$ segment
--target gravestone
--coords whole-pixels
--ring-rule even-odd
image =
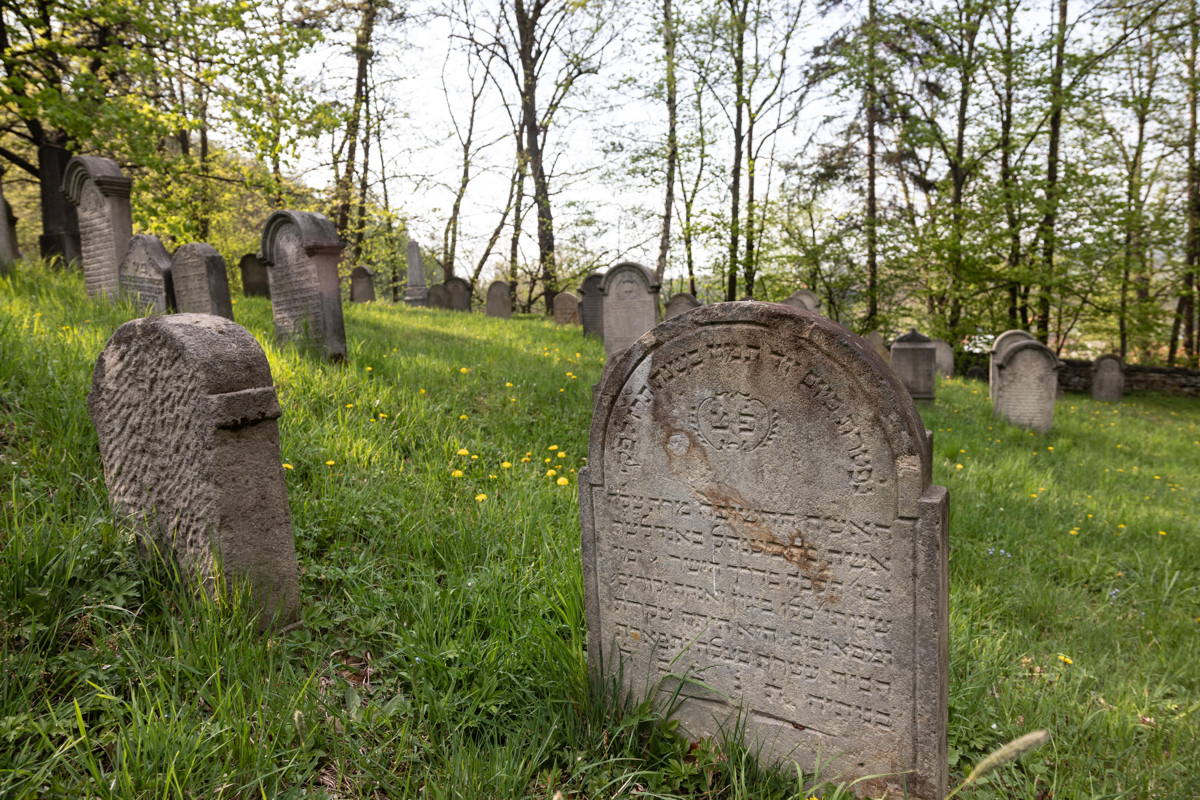
[[[451,276],[444,281],[444,287],[446,292],[447,302],[446,306],[449,310],[470,312],[472,292],[470,283],[461,277]]]
[[[644,266],[631,262],[625,262],[615,266],[606,273],[601,286],[602,304],[602,328],[606,354],[610,359],[625,350],[639,337],[656,325],[658,285],[654,283],[653,274]]]
[[[120,264],[128,248],[132,234],[130,196],[132,181],[122,173],[116,162],[106,158],[90,156],[75,156],[70,159],[64,172],[62,190],[76,209],[79,229],[82,266],[88,295],[115,298],[120,290]]]
[[[487,316],[509,319],[512,314],[512,307],[509,282],[497,280],[491,283],[487,292],[485,312]]]
[[[267,266],[276,336],[281,341],[293,341],[334,361],[344,361],[347,354],[338,266],[344,245],[338,238],[333,223],[320,213],[287,210],[273,212],[262,231],[261,250]]]
[[[935,349],[935,369],[938,374],[947,377],[952,377],[954,374],[954,350],[950,343],[941,339],[932,339]]]
[[[171,269],[171,258],[158,238],[152,235],[140,234],[132,236],[119,268],[119,280],[120,294],[133,300],[140,310],[149,307],[150,313],[165,313],[176,308]]]
[[[1123,362],[1117,355],[1102,355],[1093,363],[1092,372],[1091,392],[1093,399],[1103,402],[1120,402],[1123,396],[1125,383]]]
[[[1007,341],[998,361],[994,363],[995,374],[994,413],[1015,425],[1044,433],[1051,429],[1058,386],[1057,374],[1061,364],[1050,349],[1036,340]]]
[[[375,273],[364,266],[357,266],[350,272],[350,302],[370,302],[376,300],[374,281]]]
[[[428,306],[428,291],[425,278],[423,260],[419,244],[410,239],[407,246],[407,281],[405,297],[406,304],[414,306]]]
[[[177,311],[213,314],[230,319],[234,319],[225,260],[211,245],[200,243],[189,243],[180,247],[172,257],[170,271]]]
[[[892,343],[890,364],[892,369],[907,389],[914,400],[933,400],[935,396],[936,380],[936,349],[932,340],[912,329],[909,333],[899,337]]]
[[[890,350],[885,343],[881,334],[877,331],[869,331],[862,336],[869,346],[885,363],[890,364],[891,360]]]
[[[145,552],[156,550],[175,558],[183,573],[213,591],[217,586],[217,569],[225,578],[248,583],[261,624],[287,624],[297,619],[299,599],[296,558],[280,457],[277,419],[281,414],[265,355],[252,334],[223,317],[202,314],[181,314],[132,320],[116,330],[97,360],[87,406],[98,434],[105,481],[114,512],[134,525]]]
[[[6,274],[20,257],[17,240],[16,227],[17,220],[12,211],[10,205],[0,191],[0,275]]]
[[[604,277],[603,273],[593,271],[584,280],[580,288],[580,319],[584,335],[603,339],[603,296],[602,289]]]
[[[997,385],[997,365],[1005,349],[1018,341],[1036,341],[1035,337],[1026,331],[1013,329],[1006,331],[996,337],[989,353],[989,397],[995,405],[995,389]]]
[[[687,312],[702,305],[692,294],[684,292],[673,295],[668,301],[665,307],[665,319],[669,319]]]
[[[266,265],[258,255],[251,253],[243,255],[239,262],[239,269],[241,274],[243,290],[243,295],[247,297],[254,296],[270,297],[269,279]]]
[[[553,314],[554,322],[559,325],[577,325],[580,321],[579,308],[580,302],[578,297],[570,292],[558,292],[555,296],[553,307]]]
[[[425,305],[432,308],[445,309],[449,309],[449,295],[444,284],[438,283],[428,287],[426,295],[426,301]]]
[[[806,310],[820,313],[821,301],[815,293],[807,289],[800,289],[781,302],[787,305]]]
[[[829,320],[775,303],[715,303],[663,323],[615,358],[599,387],[593,412],[588,463],[579,480],[589,661],[593,669],[623,676],[624,688],[638,698],[653,688],[662,701],[678,690],[681,703],[675,715],[690,739],[726,732],[741,710],[746,735],[768,761],[795,761],[809,771],[820,758],[823,778],[847,780],[876,775],[857,789],[899,798],[906,783],[909,797],[942,799],[947,783],[947,675],[948,663],[947,492],[930,484],[931,445],[909,394],[893,373],[867,354],[860,339]]]

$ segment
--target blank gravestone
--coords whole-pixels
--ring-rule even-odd
[[[445,286],[441,282],[428,287],[426,295],[426,306],[439,309],[448,309],[449,305],[449,296]]]
[[[376,297],[374,282],[375,273],[364,266],[357,266],[350,273],[350,302],[358,303],[375,301]]]
[[[133,320],[122,325],[109,340],[96,364],[88,407],[98,435],[106,485],[114,512],[134,523],[145,551],[156,549],[175,558],[185,574],[215,590],[218,568],[226,578],[248,583],[261,625],[290,623],[298,617],[299,598],[296,557],[282,472],[276,419],[281,415],[265,354],[250,333],[227,318],[201,314],[180,314]]]
[[[64,172],[62,190],[76,208],[79,228],[82,266],[88,295],[115,298],[119,292],[120,263],[128,248],[132,234],[130,196],[132,181],[122,173],[116,162],[106,158],[90,156],[75,156],[70,159]]]
[[[621,678],[635,698],[655,690],[663,702],[679,691],[678,718],[690,738],[719,735],[742,710],[745,734],[769,761],[811,769],[820,759],[823,778],[849,780],[875,775],[856,790],[941,800],[946,790],[948,653],[947,492],[930,484],[930,442],[906,389],[860,339],[831,321],[777,304],[736,302],[709,305],[661,324],[616,358],[601,383],[594,406],[587,466],[579,476],[589,657],[592,668]]]
[[[261,249],[267,266],[276,336],[281,341],[294,341],[303,347],[315,350],[331,361],[344,361],[347,355],[338,267],[344,243],[339,240],[332,222],[319,213],[287,210],[274,212],[263,227]]]
[[[1091,392],[1093,399],[1103,402],[1120,402],[1123,396],[1125,383],[1123,362],[1117,355],[1102,355],[1093,363],[1092,372]]]
[[[494,281],[488,287],[485,310],[487,316],[508,319],[512,314],[512,307],[509,282],[504,281]]]
[[[644,333],[655,326],[657,319],[657,296],[659,287],[653,281],[653,274],[644,266],[631,262],[625,262],[615,266],[605,274],[601,288],[602,298],[602,328],[606,354],[610,359],[622,352]]]
[[[932,339],[935,349],[935,369],[938,375],[951,378],[954,374],[954,350],[950,343],[941,339]]]
[[[553,314],[554,322],[559,325],[579,325],[579,298],[571,292],[557,292],[553,304]]]
[[[407,246],[407,281],[405,297],[406,304],[413,306],[425,306],[429,304],[423,261],[419,244],[410,239]]]
[[[230,319],[234,319],[225,261],[222,256],[210,245],[202,243],[188,243],[179,248],[172,258],[170,271],[177,311],[212,314]]]
[[[149,308],[152,313],[165,313],[176,308],[171,269],[171,258],[158,238],[152,235],[139,234],[132,237],[120,265],[119,272],[120,294],[133,300],[140,309]]]
[[[1051,429],[1058,387],[1057,374],[1061,364],[1050,349],[1034,339],[1006,343],[999,360],[993,365],[996,372],[994,399],[994,410],[997,415],[1018,426],[1045,433]]]
[[[1011,345],[1021,341],[1036,341],[1035,337],[1026,331],[1013,329],[1006,331],[996,337],[989,353],[989,395],[994,405],[996,400],[995,393],[997,382],[997,366],[1005,350]]]
[[[807,289],[799,289],[787,298],[782,301],[783,304],[817,313],[820,313],[821,301],[815,293]]]
[[[580,288],[580,319],[584,335],[603,339],[603,298],[602,289],[604,277],[603,273],[593,272],[584,279]]]
[[[446,292],[446,308],[450,310],[470,312],[472,291],[470,283],[464,279],[456,276],[447,277],[443,284]]]
[[[673,295],[668,301],[665,307],[665,319],[670,319],[685,313],[702,305],[692,294],[684,292]]]
[[[892,344],[890,354],[890,363],[893,370],[907,389],[914,400],[931,400],[935,399],[936,379],[936,349],[932,340],[913,329],[909,333],[897,338]]]
[[[242,280],[243,295],[247,297],[255,296],[270,297],[269,280],[266,265],[258,255],[251,253],[243,256],[239,262],[239,268]]]
[[[881,334],[877,331],[870,331],[862,335],[863,340],[867,343],[871,350],[877,354],[885,363],[890,364],[891,358],[890,351],[885,343]]]

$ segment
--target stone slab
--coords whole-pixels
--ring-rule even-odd
[[[1011,340],[1005,343],[1000,357],[995,363],[996,377],[993,403],[995,414],[1015,425],[1046,434],[1051,429],[1058,390],[1058,371],[1061,365],[1054,353],[1037,340]]]
[[[281,342],[292,341],[333,361],[344,361],[347,353],[338,268],[344,245],[338,238],[334,224],[323,215],[313,212],[285,210],[274,212],[268,219],[262,231],[261,251],[267,266],[276,336]]]
[[[559,325],[578,325],[580,321],[579,308],[580,302],[578,296],[570,292],[558,292],[555,296],[553,307],[553,314],[554,322]]]
[[[954,350],[952,345],[948,342],[944,340],[936,338],[932,340],[935,347],[935,369],[937,374],[946,377],[951,377],[954,375],[955,363]]]
[[[255,296],[270,297],[269,279],[266,264],[257,254],[249,253],[242,256],[239,262],[239,269],[242,279],[243,295],[247,297]]]
[[[1033,335],[1023,330],[1013,329],[1004,332],[997,336],[989,353],[989,395],[994,405],[996,399],[995,395],[998,373],[997,366],[1005,350],[1011,345],[1021,341],[1037,341]]]
[[[120,291],[120,265],[132,238],[132,221],[130,199],[132,180],[123,174],[116,162],[107,158],[91,156],[74,156],[68,162],[64,172],[62,190],[76,209],[80,239],[81,259],[88,296],[116,298]]]
[[[432,308],[448,310],[450,301],[449,294],[444,284],[438,283],[428,287],[426,295],[426,306]]]
[[[606,273],[601,286],[602,301],[603,335],[606,354],[610,359],[624,351],[644,333],[654,327],[657,321],[657,309],[658,285],[654,283],[653,273],[644,266],[631,262],[625,262],[615,266]]]
[[[580,288],[580,319],[584,335],[603,339],[603,294],[602,290],[604,277],[602,272],[593,272],[584,279]]]
[[[1095,360],[1092,367],[1091,392],[1093,399],[1103,402],[1120,402],[1124,393],[1125,387],[1124,364],[1118,355],[1103,355]]]
[[[131,299],[141,310],[147,310],[151,313],[165,313],[176,308],[171,269],[171,257],[157,236],[144,234],[133,235],[119,267],[119,279],[120,295]]]
[[[471,308],[472,289],[470,283],[461,277],[452,276],[445,279],[443,285],[446,292],[446,308],[449,310],[469,312]]]
[[[702,305],[692,294],[684,292],[673,295],[666,304],[664,318],[669,319],[687,312]]]
[[[409,240],[407,247],[407,282],[405,296],[406,304],[416,306],[428,306],[428,289],[426,283],[423,258],[419,244],[415,241]]]
[[[350,302],[354,303],[363,302],[370,302],[376,300],[376,294],[374,282],[375,273],[364,266],[357,266],[350,273]]]
[[[485,312],[487,316],[509,319],[512,314],[512,303],[509,283],[505,281],[494,281],[489,285],[486,298]]]
[[[212,246],[202,243],[190,243],[182,246],[173,255],[171,263],[171,277],[178,311],[213,314],[234,320],[225,260]]]
[[[890,349],[890,366],[908,390],[911,397],[915,400],[934,400],[936,388],[936,347],[933,341],[913,329],[909,333],[899,337],[894,341]]]
[[[819,312],[821,307],[821,302],[818,296],[812,291],[808,289],[799,289],[794,292],[787,298],[782,301],[783,304],[804,310]]]

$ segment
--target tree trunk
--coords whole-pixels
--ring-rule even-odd
[[[878,57],[877,14],[877,0],[869,0],[867,27],[867,79],[866,94],[867,172],[865,233],[867,256],[867,298],[868,306],[864,329],[869,331],[875,328],[879,310],[878,302],[877,193],[877,127],[879,118],[876,63]]]
[[[1057,285],[1055,262],[1056,246],[1056,226],[1058,211],[1058,175],[1063,109],[1063,77],[1065,48],[1067,33],[1068,0],[1057,0],[1056,30],[1051,78],[1051,106],[1049,140],[1047,146],[1047,168],[1043,216],[1039,229],[1042,247],[1042,284],[1038,302],[1037,335],[1045,343],[1049,337],[1051,299]]]
[[[355,183],[357,149],[364,104],[368,85],[368,66],[373,55],[372,38],[378,10],[377,0],[363,0],[359,25],[356,31],[354,51],[356,62],[356,73],[354,93],[350,115],[347,121],[345,137],[346,149],[344,167],[335,183],[336,201],[335,224],[341,238],[350,238],[348,228],[352,205],[352,194]]]
[[[662,13],[664,53],[666,72],[666,98],[668,121],[664,209],[656,271],[657,282],[661,285],[668,261],[673,213],[675,179],[678,157],[677,116],[676,38],[672,5],[672,0],[663,0]]]
[[[739,5],[737,0],[728,0],[732,52],[735,101],[733,141],[733,161],[730,178],[730,223],[728,253],[728,269],[726,293],[726,301],[737,300],[740,229],[739,225],[741,177],[744,140],[745,76],[745,55],[746,10],[749,0],[745,0]]]
[[[1188,25],[1189,29],[1189,41],[1187,53],[1187,99],[1189,119],[1187,137],[1187,225],[1185,263],[1181,301],[1183,315],[1182,332],[1185,357],[1188,366],[1195,368],[1200,358],[1197,336],[1197,272],[1200,261],[1200,165],[1197,158],[1197,124],[1200,89],[1200,77],[1197,73],[1197,59],[1200,48],[1200,18],[1194,0],[1190,5]]]
[[[81,264],[80,237],[76,209],[61,189],[66,165],[72,156],[65,134],[57,134],[38,144],[38,175],[40,190],[42,233],[39,239],[39,251],[43,259],[60,258],[64,264]]]

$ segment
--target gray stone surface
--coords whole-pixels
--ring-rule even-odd
[[[614,359],[597,392],[589,443],[589,466],[579,475],[589,663],[613,676],[621,666],[625,688],[639,698],[655,687],[664,698],[678,688],[684,700],[676,715],[689,736],[711,736],[744,708],[745,733],[769,760],[795,761],[808,770],[820,759],[825,779],[886,775],[858,785],[858,791],[900,797],[905,782],[912,798],[943,798],[947,780],[947,492],[930,484],[930,443],[913,402],[899,381],[859,338],[826,319],[776,303],[712,304],[665,322]],[[687,675],[705,684],[677,682],[675,675]]]
[[[820,313],[821,302],[818,296],[810,290],[806,289],[798,289],[781,303],[805,310]]]
[[[247,253],[239,260],[239,268],[242,280],[243,295],[247,297],[255,296],[270,297],[269,279],[266,265],[257,254]]]
[[[886,363],[890,364],[891,357],[890,350],[886,344],[882,335],[877,331],[869,331],[862,336],[872,350]]]
[[[606,355],[611,359],[625,350],[639,337],[657,323],[657,299],[659,286],[654,283],[653,274],[644,266],[631,262],[625,262],[615,266],[606,273],[601,287],[602,303],[602,328]]]
[[[580,299],[573,293],[564,291],[556,293],[553,306],[553,317],[556,324],[561,325],[578,325],[580,321]]]
[[[935,399],[936,381],[936,348],[932,340],[912,329],[909,333],[897,338],[890,347],[890,364],[892,369],[907,389],[914,400],[931,400]]]
[[[584,280],[580,288],[580,319],[584,335],[603,339],[603,298],[602,289],[604,277],[603,273],[593,271]]]
[[[1035,337],[1026,331],[1013,329],[1006,331],[997,336],[989,353],[989,394],[994,406],[996,399],[995,393],[996,389],[998,373],[997,366],[1005,349],[1013,344],[1022,341],[1036,341]]]
[[[1012,424],[1044,433],[1051,429],[1058,387],[1057,374],[1060,365],[1056,356],[1043,344],[1035,340],[1018,340],[1005,341],[998,360],[993,363],[996,378],[993,399],[995,413]]]
[[[0,191],[0,275],[5,274],[20,257],[20,252],[18,248],[16,226],[17,220],[13,213],[10,205]]]
[[[666,304],[664,318],[668,319],[678,316],[702,305],[692,294],[684,292],[673,295]]]
[[[363,266],[357,266],[350,273],[350,302],[370,302],[376,300],[376,294],[374,281],[375,273],[371,270]]]
[[[938,375],[949,377],[954,376],[954,366],[955,362],[953,346],[948,342],[944,340],[936,338],[932,340],[935,347],[935,369]]]
[[[444,284],[438,283],[428,287],[426,295],[426,301],[425,306],[445,310],[449,308],[449,295]]]
[[[106,485],[114,512],[134,524],[145,551],[155,549],[176,559],[185,574],[213,590],[218,568],[226,579],[248,582],[261,624],[293,622],[298,616],[297,565],[280,457],[277,422],[280,412],[266,357],[254,337],[243,328],[222,317],[200,314],[180,314],[133,320],[122,325],[109,340],[96,363],[88,406],[98,436]]]
[[[509,319],[512,314],[512,304],[510,292],[510,286],[508,282],[499,280],[491,283],[487,291],[485,312],[487,316]]]
[[[407,282],[405,296],[406,304],[416,306],[428,306],[428,290],[426,284],[422,254],[419,244],[415,241],[409,240],[407,247]]]
[[[1125,387],[1124,365],[1119,356],[1109,354],[1096,358],[1092,368],[1091,391],[1093,399],[1104,402],[1120,402],[1123,396]]]
[[[469,312],[471,308],[471,302],[472,292],[470,283],[461,277],[452,276],[445,279],[443,286],[446,292],[447,308],[451,310]]]
[[[344,361],[347,353],[338,267],[344,245],[338,238],[333,223],[319,213],[287,210],[274,212],[264,225],[260,250],[267,265],[273,315],[277,338],[281,341],[293,341],[334,361]]]
[[[121,295],[132,299],[139,309],[149,309],[150,313],[165,313],[176,309],[171,270],[171,258],[157,236],[139,234],[132,236],[119,268],[119,286]]]
[[[182,246],[176,251],[171,260],[171,276],[177,311],[213,314],[234,320],[225,260],[214,248],[205,243],[190,243]]]
[[[130,196],[132,180],[123,174],[114,160],[90,156],[74,156],[66,165],[62,190],[76,209],[79,228],[82,266],[88,295],[115,298],[120,290],[120,264],[128,248],[132,234]]]

